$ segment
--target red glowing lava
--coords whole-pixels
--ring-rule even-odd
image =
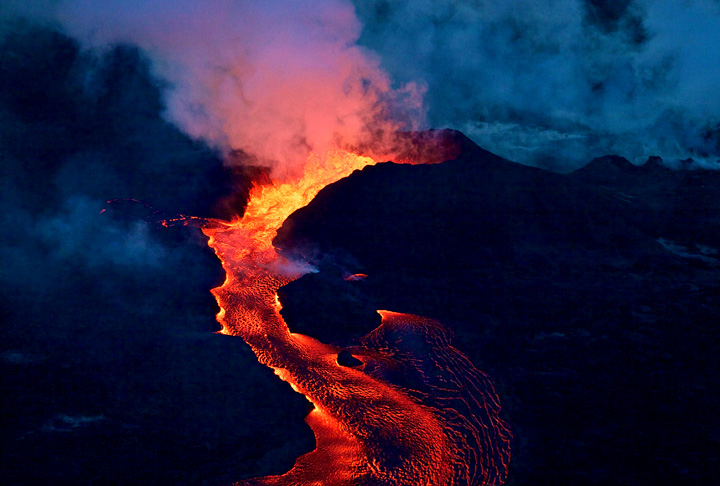
[[[316,435],[316,450],[299,457],[293,469],[282,475],[249,480],[238,484],[293,485],[499,485],[505,481],[510,454],[510,430],[498,416],[500,403],[489,378],[473,367],[466,357],[450,345],[450,332],[436,321],[417,316],[381,311],[382,325],[360,341],[360,345],[349,350],[364,364],[356,367],[339,366],[337,359],[340,349],[303,335],[290,333],[280,313],[277,289],[311,270],[308,265],[285,259],[271,244],[281,224],[292,212],[310,202],[320,189],[376,161],[340,150],[323,155],[310,155],[301,179],[253,189],[244,217],[231,223],[215,221],[203,229],[228,275],[222,286],[212,290],[221,308],[217,317],[225,334],[242,337],[251,347],[261,363],[273,368],[278,376],[307,398],[315,407],[306,420]]]

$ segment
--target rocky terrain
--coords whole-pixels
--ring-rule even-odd
[[[431,316],[448,324],[455,333],[455,345],[495,379],[504,405],[504,417],[512,424],[515,436],[510,484],[651,484],[661,482],[710,484],[718,474],[718,343],[717,315],[720,308],[720,173],[700,170],[670,171],[653,159],[640,168],[619,157],[602,157],[571,174],[558,174],[512,163],[495,156],[456,133],[464,149],[458,158],[440,165],[412,166],[385,164],[369,167],[323,190],[310,205],[290,217],[275,241],[286,253],[311,260],[320,270],[282,288],[283,315],[294,330],[348,346],[379,323],[376,308]],[[369,275],[364,279],[343,279],[356,272]]]

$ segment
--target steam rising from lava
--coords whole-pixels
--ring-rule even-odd
[[[291,2],[272,0],[262,2],[221,0],[211,2],[152,0],[111,0],[100,3],[88,0],[58,2],[54,15],[70,33],[94,47],[101,47],[117,43],[133,43],[152,55],[155,73],[168,84],[167,117],[192,136],[205,139],[224,149],[240,149],[246,163],[272,167],[274,180],[297,175],[309,152],[323,153],[333,147],[365,145],[380,132],[392,132],[400,128],[414,128],[423,118],[421,107],[422,91],[412,81],[399,89],[392,89],[389,77],[379,68],[379,61],[368,51],[355,45],[362,29],[352,5],[342,0]]]
[[[384,134],[414,127],[412,121],[421,119],[419,91],[412,83],[395,90],[373,57],[355,45],[361,30],[351,5],[340,1],[295,3],[217,1],[208,6],[194,2],[91,1],[56,2],[51,18],[60,20],[70,33],[99,48],[123,42],[138,45],[152,57],[155,73],[170,83],[166,116],[195,137],[214,142],[218,147],[241,150],[245,163],[271,166],[273,184],[253,187],[244,217],[231,223],[213,220],[203,229],[227,273],[225,284],[212,290],[222,310],[218,315],[224,333],[241,336],[262,363],[268,365],[316,406],[308,420],[317,435],[318,449],[300,458],[292,471],[279,478],[266,478],[266,484],[316,484],[321,477],[325,484],[502,484],[508,473],[510,431],[498,415],[500,406],[491,382],[449,345],[449,336],[439,324],[414,316],[384,313],[384,327],[355,350],[369,367],[366,373],[337,363],[338,349],[290,332],[280,315],[276,290],[309,269],[281,257],[271,244],[277,230],[289,214],[308,203],[321,188],[376,160],[336,148],[357,147],[380,153]],[[418,375],[399,383],[391,382],[397,368]],[[414,365],[419,353],[423,353],[431,373]],[[397,346],[397,356],[385,356],[383,351]],[[390,137],[390,152],[403,137]]]
[[[295,171],[309,151],[324,152],[328,147],[363,144],[378,130],[451,127],[463,131],[481,146],[511,160],[563,170],[573,170],[602,155],[617,154],[639,163],[658,155],[671,165],[687,158],[714,168],[720,155],[720,103],[715,93],[719,80],[720,4],[713,0],[691,0],[677,4],[644,0],[588,0],[483,2],[454,0],[390,2],[379,0],[311,0],[303,2],[220,0],[199,3],[188,0],[42,0],[34,1],[4,0],[0,16],[18,14],[61,23],[70,33],[96,47],[121,42],[136,44],[152,55],[155,73],[168,83],[167,117],[193,136],[206,138],[221,147],[241,149],[252,164],[274,164],[276,178]]]

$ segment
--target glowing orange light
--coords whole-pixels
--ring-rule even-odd
[[[242,218],[231,222],[214,221],[202,228],[228,275],[223,285],[212,290],[221,309],[217,316],[224,333],[242,337],[252,348],[260,362],[272,368],[278,376],[307,398],[316,408],[305,419],[316,435],[317,449],[297,459],[294,469],[283,475],[257,479],[247,484],[298,485],[309,484],[340,485],[360,484],[429,485],[469,484],[500,485],[506,477],[510,435],[508,428],[498,417],[499,405],[490,380],[449,344],[449,334],[438,322],[420,317],[382,311],[383,324],[363,340],[359,351],[375,371],[389,365],[393,370],[404,369],[429,357],[434,361],[425,364],[439,367],[433,373],[420,368],[410,370],[421,379],[422,390],[413,391],[386,380],[382,375],[339,365],[336,358],[340,349],[303,335],[290,333],[281,315],[276,290],[310,270],[308,265],[287,260],[272,247],[272,240],[285,219],[293,212],[309,203],[322,188],[376,161],[344,151],[333,151],[323,155],[310,154],[301,178],[253,188],[245,214]],[[417,336],[425,357],[404,359],[401,343],[392,341],[398,333]],[[443,404],[464,401],[468,408],[479,413],[461,413]],[[347,280],[366,278],[364,274],[355,274]],[[443,386],[434,383],[438,375]]]

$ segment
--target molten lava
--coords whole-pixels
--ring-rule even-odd
[[[307,264],[290,261],[278,253],[271,243],[282,223],[293,212],[309,203],[323,187],[349,175],[352,171],[375,163],[371,158],[336,150],[323,156],[310,155],[302,177],[294,181],[253,188],[244,217],[231,223],[214,221],[203,229],[228,275],[222,286],[212,290],[221,308],[217,317],[224,333],[244,338],[262,363],[273,368],[278,376],[308,398],[315,408],[306,419],[316,436],[316,449],[298,459],[293,469],[283,475],[250,480],[237,484],[294,485],[499,485],[505,481],[510,454],[510,430],[499,417],[499,400],[488,377],[473,367],[468,359],[450,345],[450,332],[435,320],[380,310],[383,324],[348,351],[363,363],[356,367],[339,366],[337,359],[340,349],[303,335],[290,333],[280,313],[277,289],[311,270]]]

